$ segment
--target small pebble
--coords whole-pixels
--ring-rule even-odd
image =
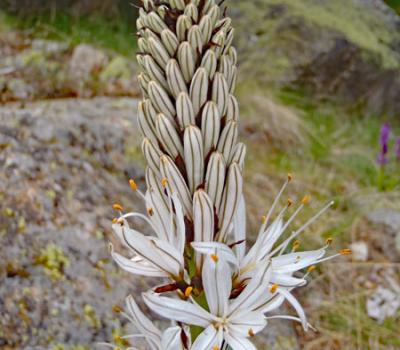
[[[352,258],[356,261],[364,262],[368,260],[369,250],[368,245],[367,243],[363,241],[358,241],[360,242],[355,242],[350,245],[350,249],[352,250]]]

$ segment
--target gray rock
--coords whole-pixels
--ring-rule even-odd
[[[400,308],[400,297],[399,290],[395,291],[385,288],[381,286],[378,286],[374,293],[368,298],[367,303],[367,311],[369,316],[374,319],[378,320],[379,323],[383,323],[386,318],[395,316]]]
[[[43,52],[46,54],[53,54],[62,52],[66,51],[69,47],[70,46],[66,43],[57,41],[41,39],[34,39],[31,45],[32,49],[38,50]]]
[[[79,78],[85,80],[89,78],[94,71],[99,70],[107,64],[108,58],[104,52],[89,45],[85,44],[82,44],[77,46],[74,50],[69,65],[70,72],[74,77]]]
[[[388,233],[393,234],[397,234],[400,230],[400,212],[394,210],[386,209],[379,209],[368,214],[368,218],[372,223],[385,225],[387,227]]]
[[[300,350],[300,346],[298,342],[297,336],[295,332],[292,324],[290,321],[280,320],[271,320],[265,330],[261,334],[256,337],[254,342],[258,349],[279,350]]]
[[[7,90],[11,93],[14,98],[23,100],[28,98],[31,94],[32,93],[32,89],[24,80],[20,79],[12,79],[7,82]]]
[[[130,191],[124,172],[128,168],[132,174],[143,174],[143,170],[126,157],[126,148],[139,146],[139,137],[136,133],[134,112],[138,101],[130,99],[119,99],[100,98],[92,100],[65,100],[29,104],[22,108],[17,105],[0,106],[0,142],[9,145],[0,151],[0,214],[0,315],[0,348],[5,349],[51,349],[57,345],[64,345],[66,349],[82,345],[91,350],[97,342],[112,341],[114,331],[123,334],[126,321],[112,310],[115,305],[123,306],[124,298],[129,294],[136,294],[148,287],[148,282],[124,273],[113,263],[108,250],[108,242],[113,239],[110,229],[110,221],[114,214],[110,206],[114,202],[124,202],[128,208],[139,208],[141,203]]]
[[[396,261],[400,261],[400,212],[394,210],[388,209],[378,209],[380,210],[373,211],[367,215],[368,220],[373,224],[382,228],[383,236],[379,237],[379,242],[384,253],[390,260]]]
[[[367,242],[363,241],[357,241],[359,242],[355,242],[350,245],[350,249],[352,250],[352,258],[356,261],[362,261],[364,262],[368,260],[369,250],[369,248]]]

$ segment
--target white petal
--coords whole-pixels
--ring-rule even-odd
[[[247,339],[243,337],[239,337],[235,335],[228,333],[224,335],[224,337],[227,342],[232,349],[233,350],[257,350],[257,349],[252,342],[251,342]]]
[[[169,157],[164,155],[160,158],[160,162],[161,170],[163,177],[168,180],[167,186],[170,193],[176,192],[179,196],[180,201],[184,209],[185,214],[190,218],[192,217],[192,197],[190,193],[185,180],[182,175],[180,171],[173,160]]]
[[[258,307],[257,311],[259,311],[265,314],[266,313],[273,311],[277,309],[282,305],[285,300],[284,296],[283,295],[275,294],[272,298],[262,305]]]
[[[170,277],[166,272],[161,270],[156,267],[151,265],[144,260],[139,258],[140,259],[128,259],[121,255],[115,252],[111,244],[111,254],[116,263],[124,270],[131,273],[144,276],[153,277]]]
[[[261,331],[266,327],[267,323],[264,315],[260,312],[249,312],[246,310],[242,311],[244,312],[240,312],[230,319],[228,327],[230,333],[243,337],[248,337],[252,334],[256,334]]]
[[[242,267],[250,264],[255,263],[263,259],[269,253],[276,242],[279,238],[282,232],[281,232],[283,225],[283,220],[279,219],[273,222],[266,231],[259,235],[255,243],[249,251],[242,262]]]
[[[151,244],[159,250],[161,256],[162,255],[165,259],[165,255],[169,256],[172,264],[172,262],[176,262],[179,264],[179,268],[183,269],[184,263],[184,259],[182,254],[178,251],[177,247],[174,246],[165,241],[157,239],[151,239]]]
[[[219,208],[221,203],[226,177],[226,164],[224,158],[222,154],[218,152],[213,152],[210,157],[207,168],[206,176],[205,181],[205,189],[217,209]]]
[[[203,142],[201,130],[196,126],[191,125],[185,128],[184,135],[184,158],[186,166],[186,170],[189,186],[191,193],[194,193],[197,188],[203,183],[204,173],[204,161],[203,146]]]
[[[173,327],[166,329],[162,335],[161,346],[162,344],[162,350],[183,350],[184,348],[182,343],[181,336],[182,329],[179,327]]]
[[[301,320],[304,330],[308,330],[308,324],[304,310],[300,303],[297,300],[289,291],[284,288],[278,288],[278,293],[285,297],[288,302],[293,306]]]
[[[199,190],[194,193],[193,200],[193,212],[194,228],[195,234],[194,238],[196,242],[212,242],[214,235],[214,210],[212,201],[204,190]]]
[[[191,348],[191,350],[213,350],[216,346],[219,350],[220,349],[222,344],[222,333],[221,331],[217,331],[215,327],[212,325],[210,325],[201,333],[193,344]]]
[[[151,215],[149,215],[150,219],[152,223],[156,228],[156,234],[158,238],[166,241],[171,242],[173,232],[171,232],[170,217],[170,212],[169,208],[165,205],[164,199],[161,195],[157,190],[149,189],[146,193],[146,206],[148,210],[151,210]]]
[[[213,240],[214,236],[214,206],[206,192],[203,190],[199,190],[194,193],[193,200],[193,212],[194,234],[194,240],[197,242],[208,242]],[[200,271],[203,263],[204,257],[200,252],[196,252],[196,266],[199,272]]]
[[[324,256],[326,252],[325,248],[320,250],[300,252],[291,253],[272,258],[272,264],[274,271],[281,273],[291,273],[305,268],[318,262],[318,260]]]
[[[178,195],[174,192],[171,197],[172,197],[173,203],[175,208],[176,222],[177,226],[176,235],[176,244],[178,248],[178,250],[183,256],[185,244],[186,239],[185,232],[186,232],[184,219],[183,208],[179,199]]]
[[[160,296],[157,294],[151,292],[143,293],[143,298],[148,307],[157,314],[168,319],[185,323],[189,325],[194,325],[206,328],[215,320],[215,317],[199,306],[199,305],[185,301]]]
[[[243,181],[241,173],[239,166],[235,163],[232,163],[229,168],[225,187],[222,201],[220,206],[219,213],[221,220],[221,229],[219,233],[219,241],[225,241],[229,232],[229,228],[233,221],[233,219],[236,214],[239,203],[242,196],[242,191]]]
[[[161,270],[176,276],[180,274],[183,266],[182,262],[182,258],[176,248],[166,242],[156,239],[151,239],[147,237],[135,230],[124,227],[122,230],[124,241],[134,252],[148,261]]]
[[[151,321],[140,309],[132,296],[128,296],[126,300],[126,306],[130,316],[134,322],[134,324],[140,332],[142,334],[147,338],[149,337],[158,343],[160,343],[161,339],[161,332],[154,325]]]
[[[217,242],[192,242],[191,244],[194,249],[198,252],[206,255],[217,254],[221,258],[232,265],[237,266],[238,262],[236,256],[233,252],[231,248],[225,244]]]
[[[209,152],[217,146],[220,135],[221,119],[217,105],[212,101],[208,101],[204,106],[202,110],[201,125],[201,129],[204,142],[204,155],[208,157]]]
[[[203,284],[207,301],[212,314],[217,316],[224,317],[228,311],[228,301],[231,293],[232,287],[231,270],[228,264],[220,257],[214,260],[209,255],[205,260],[202,273]]]
[[[125,247],[129,248],[129,246],[125,243],[123,235],[123,227],[129,227],[127,220],[123,220],[123,226],[120,224],[119,223],[111,225],[114,232],[120,241]]]
[[[271,295],[268,288],[269,287],[272,270],[270,262],[266,261],[261,265],[259,267],[255,272],[249,283],[243,291],[231,304],[230,309],[230,313],[234,313],[240,310],[247,310],[251,311],[257,308],[271,298]]]
[[[156,177],[161,178],[160,170],[159,165],[160,162],[160,158],[162,154],[158,147],[153,144],[149,139],[145,138],[143,141],[142,146],[142,151],[149,167],[152,170]]]
[[[235,243],[243,241],[242,243],[235,245],[234,250],[238,258],[239,262],[243,259],[245,253],[246,247],[246,210],[244,197],[242,196],[238,207],[237,212],[234,218],[234,239]]]
[[[286,274],[276,273],[274,269],[271,278],[271,282],[272,284],[276,284],[282,287],[289,287],[291,288],[303,286],[308,282],[304,279],[292,277],[290,274]]]

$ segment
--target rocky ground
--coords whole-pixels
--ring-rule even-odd
[[[30,101],[40,99],[68,97],[90,97],[102,95],[113,96],[138,96],[139,92],[135,79],[135,66],[134,61],[116,53],[96,48],[88,44],[82,44],[75,46],[64,42],[32,38],[27,33],[19,31],[11,31],[6,33],[0,33],[0,102],[21,101],[19,100]]]
[[[0,171],[0,203],[1,280],[0,297],[0,348],[5,349],[55,349],[58,344],[68,345],[72,349],[88,346],[92,349],[97,341],[112,340],[112,334],[117,335],[121,327],[120,318],[114,311],[128,293],[137,293],[145,283],[120,272],[110,259],[107,243],[110,239],[110,220],[113,215],[110,205],[117,201],[127,203],[129,208],[140,208],[139,201],[130,193],[126,182],[128,178],[142,179],[142,167],[129,161],[127,144],[138,137],[134,121],[136,100],[130,99],[100,99],[88,100],[72,100],[42,102],[23,106],[16,104],[0,108]]]
[[[24,105],[18,103],[0,107],[0,177],[0,244],[1,248],[0,267],[0,349],[94,349],[96,342],[118,340],[118,335],[124,334],[122,319],[116,311],[123,305],[124,297],[130,293],[137,294],[148,286],[147,280],[130,276],[120,271],[110,259],[108,243],[112,238],[109,225],[113,215],[111,204],[119,201],[128,209],[141,209],[140,201],[129,191],[128,178],[143,180],[143,168],[134,157],[138,154],[140,141],[135,122],[136,99],[97,98],[92,100],[72,99],[31,103]],[[295,334],[289,324],[273,322],[258,345],[271,349],[290,350],[298,349]]]

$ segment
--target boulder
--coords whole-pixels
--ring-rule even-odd
[[[399,262],[400,260],[400,212],[395,210],[387,209],[379,209],[368,213],[367,218],[372,225],[379,230],[379,234],[374,241],[375,245],[379,246],[383,253],[389,260]]]
[[[280,0],[270,0],[248,1],[232,0],[230,10],[235,22],[238,50],[241,67],[242,84],[260,86],[266,89],[288,86],[309,94],[314,98],[328,99],[370,114],[382,114],[397,115],[400,111],[400,18],[383,1],[373,0],[339,0],[335,1],[323,0],[306,0],[302,1]]]
[[[86,80],[95,72],[99,72],[102,68],[106,66],[108,59],[107,55],[102,51],[91,46],[87,44],[81,44],[76,46],[73,52],[69,65],[69,70],[71,75],[76,78]]]

